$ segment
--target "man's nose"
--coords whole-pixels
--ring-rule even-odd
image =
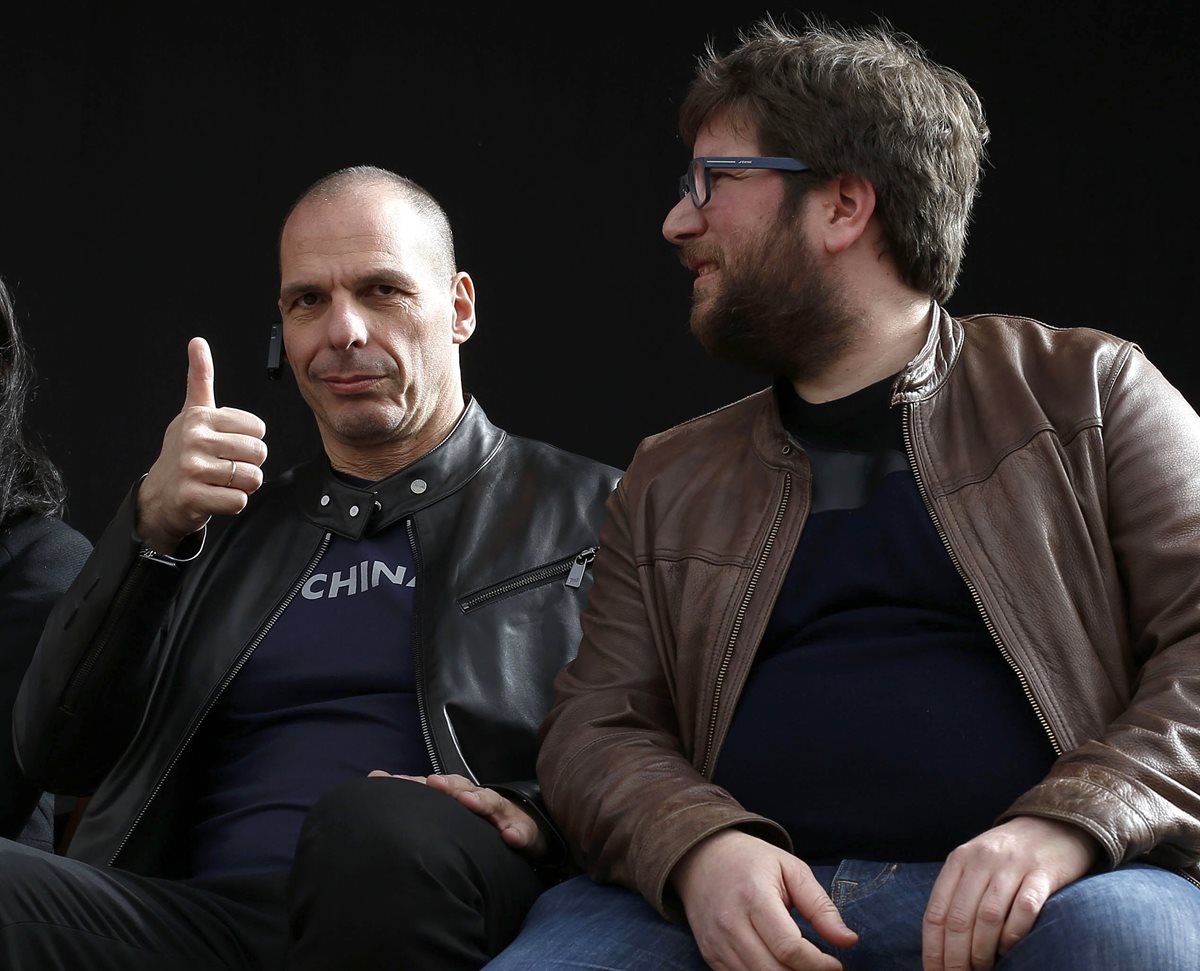
[[[364,314],[356,302],[346,299],[335,299],[332,304],[328,328],[328,338],[330,345],[340,350],[348,349],[353,346],[364,346],[368,339],[368,331]]]
[[[667,214],[662,227],[663,235],[670,243],[679,244],[700,236],[707,227],[702,211],[695,206],[689,196],[683,195]]]

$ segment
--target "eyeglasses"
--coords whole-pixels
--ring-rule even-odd
[[[704,156],[693,158],[679,182],[680,199],[689,195],[696,208],[703,208],[712,197],[710,170],[715,169],[767,169],[793,172],[810,171],[812,166],[789,157],[725,157]]]

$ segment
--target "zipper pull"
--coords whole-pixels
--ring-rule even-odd
[[[593,547],[580,552],[575,559],[565,583],[567,587],[576,588],[580,587],[588,565],[595,559],[597,548]]]

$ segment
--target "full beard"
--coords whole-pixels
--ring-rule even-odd
[[[691,330],[708,353],[718,358],[772,377],[784,376],[793,381],[812,380],[826,374],[852,343],[856,320],[831,282],[828,271],[820,265],[790,222],[779,221],[763,242],[743,252],[738,259],[721,264],[721,288],[709,298],[695,292],[690,321]]]

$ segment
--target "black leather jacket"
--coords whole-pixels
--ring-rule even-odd
[[[181,820],[186,820],[189,744],[222,693],[314,569],[333,533],[353,539],[405,521],[420,578],[413,634],[420,717],[433,766],[537,803],[534,776],[538,725],[550,705],[552,677],[575,653],[603,507],[620,471],[539,442],[512,436],[490,423],[477,403],[469,399],[464,414],[448,438],[420,460],[364,490],[331,476],[326,458],[294,468],[256,492],[247,508],[224,529],[213,549],[182,567],[144,555],[134,532],[136,489],[131,492],[70,590],[53,610],[19,695],[14,717],[14,742],[23,771],[50,791],[91,796],[67,852],[74,858],[156,876],[187,876]]]

